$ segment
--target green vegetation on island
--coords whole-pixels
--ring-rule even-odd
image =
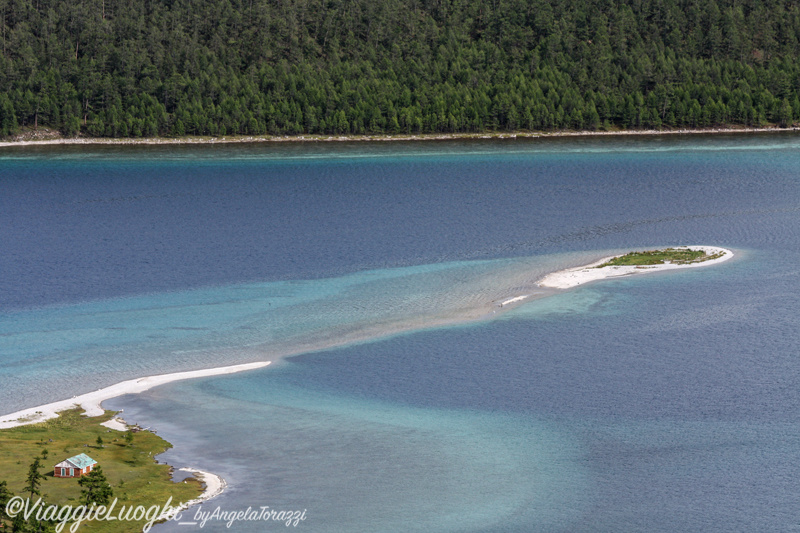
[[[800,4],[790,0],[503,0],[488,2],[469,0],[171,0],[0,0],[0,137],[40,127],[56,128],[65,136],[132,137],[202,135],[393,134],[621,129],[791,125],[800,117]]]
[[[99,424],[111,419],[114,413],[108,410],[102,417],[87,418],[81,415],[80,409],[61,412],[59,417],[35,424],[0,430],[0,503],[5,511],[5,502],[13,496],[32,497],[32,504],[41,497],[46,506],[52,505],[76,507],[94,502],[106,506],[116,497],[115,517],[123,506],[129,509],[141,505],[147,508],[157,505],[163,507],[171,497],[171,507],[196,498],[202,493],[200,482],[193,478],[187,479],[185,483],[174,483],[171,478],[169,465],[156,463],[154,457],[172,446],[150,431],[122,432],[109,429]],[[86,454],[99,463],[91,473],[80,478],[58,478],[53,475],[54,465],[66,459],[82,453]],[[147,519],[139,520],[91,521],[82,523],[77,531],[94,532],[140,532]],[[23,519],[19,514],[15,520],[0,513],[0,530],[19,531],[53,531],[56,524]],[[1,529],[4,522],[7,529]]]
[[[655,250],[639,252],[633,252],[620,256],[614,258],[596,267],[601,268],[609,266],[645,266],[663,264],[668,262],[675,264],[686,264],[703,262],[721,257],[724,254],[718,253],[710,254],[703,250],[697,250],[682,248],[669,248],[661,250]]]

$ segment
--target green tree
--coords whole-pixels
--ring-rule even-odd
[[[100,466],[96,466],[90,473],[80,478],[78,484],[82,487],[81,494],[81,502],[86,505],[90,505],[94,503],[100,505],[105,505],[109,504],[113,495],[113,491],[104,474]]]
[[[26,533],[34,531],[34,530],[25,520],[23,513],[19,513],[12,519],[12,533]]]
[[[4,137],[16,133],[18,126],[17,118],[13,104],[6,94],[0,94],[0,137]]]
[[[23,492],[29,492],[31,500],[34,495],[42,495],[39,489],[41,485],[41,481],[47,479],[40,471],[43,467],[39,457],[36,457],[30,466],[26,480],[26,484],[23,489]]]
[[[4,520],[8,520],[10,518],[6,511],[6,507],[9,501],[14,495],[8,490],[6,481],[0,481],[0,521]]]
[[[788,100],[784,98],[779,111],[778,120],[781,127],[788,127],[792,125],[793,119],[793,110],[791,105]]]
[[[174,125],[173,130],[174,135],[180,137],[185,135],[185,129],[183,121],[179,120],[178,119]]]
[[[39,125],[59,129],[63,135],[128,136],[231,134],[368,133],[624,127],[679,127],[707,124],[790,124],[800,116],[799,54],[800,17],[795,4],[773,0],[587,0],[583,2],[556,0],[441,1],[389,0],[334,2],[328,10],[291,2],[226,0],[152,2],[145,0],[103,3],[0,0],[3,53],[0,59],[0,137]]]

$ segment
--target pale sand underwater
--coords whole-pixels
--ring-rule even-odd
[[[125,381],[85,394],[8,414],[0,419],[0,429],[35,423],[56,417],[58,412],[77,407],[84,409],[85,416],[99,416],[103,414],[101,402],[127,394],[137,394],[158,386],[181,380],[228,374],[261,368],[270,365],[270,360],[221,367],[151,376]],[[693,245],[676,248],[701,250],[716,258],[700,262],[685,264],[668,263],[648,266],[615,266],[596,268],[616,256],[606,257],[588,265],[554,272],[534,283],[538,286],[559,289],[567,289],[591,282],[625,276],[715,265],[730,259],[734,256],[732,251],[724,248],[702,245]],[[486,319],[496,316],[496,311],[528,300],[533,294],[518,294],[479,304],[473,309],[446,320],[432,321],[437,325],[446,325],[462,321]],[[348,336],[332,346],[370,338],[371,330],[367,328],[354,337]],[[412,330],[430,327],[431,323],[412,321],[402,324],[401,330]],[[310,352],[323,346],[308,346]],[[121,429],[116,423],[113,429]]]
[[[99,416],[105,413],[101,405],[103,401],[129,394],[137,394],[165,384],[183,380],[236,373],[266,367],[271,361],[263,361],[229,366],[151,376],[126,381],[72,398],[22,410],[3,416],[0,422],[0,429],[41,422],[57,416],[58,412],[77,407],[84,409],[84,416]],[[698,263],[686,264],[664,264],[645,267],[597,267],[615,256],[607,257],[585,266],[558,271],[545,276],[534,284],[538,286],[564,290],[583,284],[604,279],[644,273],[712,265],[725,261],[733,257],[733,252],[723,248],[708,246],[691,246],[682,248],[700,249],[711,255],[721,255],[714,259]],[[174,517],[176,513],[220,495],[228,485],[221,476],[193,468],[181,468],[197,475],[205,486],[204,492],[197,498],[165,512],[160,518],[167,519]],[[473,311],[460,315],[460,321],[494,318],[498,310],[503,311],[518,306],[535,295],[526,292],[522,294],[512,295],[477,305]],[[128,428],[122,419],[114,418],[103,425],[114,430],[124,431]],[[405,325],[410,329],[422,329],[426,325],[422,322],[415,328],[409,324]],[[451,317],[448,323],[459,322]]]

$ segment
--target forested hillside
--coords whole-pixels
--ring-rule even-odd
[[[0,0],[2,51],[0,58],[0,135],[10,135],[24,126],[50,126],[66,135],[119,136],[334,133],[349,134],[625,128],[664,128],[775,124],[785,126],[800,118],[800,3],[793,0],[65,0]]]

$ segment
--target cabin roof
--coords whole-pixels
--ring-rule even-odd
[[[82,469],[94,464],[97,464],[97,462],[82,452],[81,454],[71,457],[54,466],[57,468],[77,468]]]

